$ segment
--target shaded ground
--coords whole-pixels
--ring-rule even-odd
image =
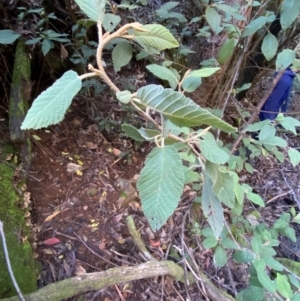
[[[151,150],[147,144],[133,145],[131,140],[121,136],[118,132],[123,116],[117,116],[118,106],[116,102],[108,106],[95,100],[93,105],[105,117],[109,118],[114,127],[109,131],[99,132],[98,125],[88,117],[86,98],[78,97],[71,106],[71,111],[63,122],[46,130],[34,132],[41,140],[35,142],[34,157],[27,184],[33,200],[32,217],[35,224],[37,246],[36,251],[44,267],[39,282],[40,286],[85,272],[101,271],[115,266],[134,265],[144,262],[134,245],[125,224],[124,220],[128,214],[133,215],[136,224],[147,246],[158,259],[166,259],[175,236],[181,231],[182,213],[181,209],[159,233],[153,234],[141,210],[139,201],[134,198],[120,199],[124,185],[132,187],[130,182],[141,170],[146,154]],[[160,300],[162,295],[165,300],[179,300],[180,293],[184,288],[168,279],[156,280],[151,279],[127,284],[124,283],[101,292],[88,293],[85,300],[140,300]],[[190,207],[191,199],[188,194],[183,199],[181,206],[186,209]],[[201,300],[199,293],[195,292],[195,300]],[[69,168],[75,168],[74,172],[68,172]],[[76,166],[83,169],[76,172]],[[124,188],[126,193],[131,189]]]
[[[246,285],[247,270],[242,266],[237,266],[231,261],[226,268],[218,270],[214,267],[211,250],[204,250],[195,229],[189,229],[187,225],[193,225],[195,220],[201,220],[201,211],[191,204],[195,194],[187,188],[174,215],[158,233],[152,233],[142,212],[138,198],[130,197],[121,202],[122,191],[125,185],[125,192],[131,194],[135,180],[141,169],[146,155],[151,150],[148,144],[135,144],[120,133],[120,125],[133,114],[122,111],[117,102],[110,102],[110,106],[105,105],[104,97],[90,101],[80,95],[73,103],[64,121],[48,129],[34,132],[41,140],[35,141],[34,151],[35,155],[27,183],[33,201],[32,218],[36,226],[36,252],[44,266],[39,281],[40,286],[86,272],[102,271],[115,266],[135,265],[144,262],[134,245],[126,227],[124,220],[128,214],[132,215],[147,247],[157,259],[167,259],[179,260],[181,252],[191,254],[193,262],[203,268],[220,288],[226,289],[230,294]],[[246,182],[251,184],[257,192],[262,195],[268,204],[266,210],[262,211],[262,216],[270,223],[284,211],[288,211],[291,205],[295,206],[292,193],[300,194],[297,182],[299,178],[299,169],[294,169],[286,161],[281,164],[272,158],[255,159],[254,173],[241,178]],[[166,278],[136,281],[131,283],[123,283],[102,291],[86,293],[84,300],[182,300],[188,297],[192,300],[205,300],[201,286],[192,286],[187,288]],[[299,136],[289,139],[291,145],[296,147],[300,145]],[[132,122],[139,123],[139,118],[133,115]],[[103,120],[111,126],[103,130]],[[290,250],[292,249],[290,243],[285,242]],[[105,92],[107,99],[111,98],[110,94]],[[273,212],[268,217],[264,212]],[[78,300],[77,296],[69,300]],[[285,181],[289,181],[289,188]]]
[[[93,99],[81,96],[75,99],[64,121],[45,130],[35,131],[36,138],[42,140],[34,140],[34,159],[28,174],[27,190],[31,193],[32,205],[31,215],[34,226],[36,241],[36,253],[43,266],[39,282],[40,287],[56,281],[86,272],[102,271],[115,266],[135,265],[144,262],[134,245],[126,227],[124,220],[128,214],[132,215],[146,245],[152,254],[159,260],[170,259],[182,262],[182,255],[188,255],[195,270],[200,266],[218,286],[232,294],[245,286],[247,271],[244,266],[236,265],[231,261],[224,269],[216,269],[213,262],[213,251],[203,249],[202,238],[196,233],[195,220],[202,226],[206,224],[200,210],[192,202],[195,195],[187,186],[178,208],[173,216],[158,233],[152,233],[142,212],[138,198],[130,197],[121,202],[122,190],[129,194],[134,193],[134,182],[142,167],[146,155],[152,148],[147,144],[134,144],[132,140],[122,136],[119,126],[125,122],[140,124],[140,118],[114,101],[106,90],[101,96]],[[254,159],[254,174],[242,176],[241,180],[250,183],[259,194],[263,196],[267,204],[266,209],[261,211],[263,219],[270,224],[283,212],[288,212],[293,205],[298,210],[295,197],[300,198],[299,184],[299,168],[294,168],[286,161],[280,164],[273,158]],[[102,291],[87,293],[82,300],[186,300],[205,300],[201,282],[197,285],[186,287],[165,277],[156,279],[150,279],[120,284]],[[279,255],[299,260],[297,244],[293,244],[289,241],[283,241]],[[283,133],[293,147],[300,147],[299,136],[294,137]],[[298,99],[293,105],[292,111],[300,111]],[[248,203],[246,210],[250,211],[254,208]],[[79,300],[78,296],[69,300]]]

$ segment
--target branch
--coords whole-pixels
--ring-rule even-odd
[[[140,233],[137,230],[134,223],[132,216],[128,216],[126,219],[126,223],[131,236],[132,236],[134,242],[137,247],[142,254],[143,257],[150,261],[157,261],[149,252],[145,246],[145,245],[142,240],[141,237]]]
[[[132,281],[151,277],[155,277],[164,275],[168,275],[177,280],[178,280],[184,277],[183,269],[172,261],[164,261],[160,262],[151,261],[138,265],[139,266],[127,267],[113,268],[103,272],[97,272],[74,277],[65,280],[50,284],[30,294],[26,295],[26,301],[56,301],[66,299],[76,295],[81,294],[87,291],[99,290],[104,289],[114,284]],[[19,301],[19,296],[8,298],[0,300],[2,301]]]

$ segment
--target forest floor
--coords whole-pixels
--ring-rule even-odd
[[[154,234],[141,210],[141,205],[135,193],[135,183],[147,155],[151,149],[148,143],[137,144],[121,134],[120,125],[129,120],[137,125],[141,121],[135,113],[125,111],[106,89],[101,97],[88,99],[84,96],[78,96],[72,104],[63,122],[47,129],[34,132],[38,140],[34,140],[34,158],[28,174],[27,190],[31,193],[32,205],[32,217],[36,241],[35,251],[43,265],[39,280],[39,287],[82,273],[101,271],[117,266],[135,265],[144,262],[133,242],[125,223],[125,217],[132,215],[146,246],[157,260],[171,259],[178,260],[184,244],[188,247],[198,265],[204,270],[217,286],[232,294],[247,284],[247,272],[245,266],[235,264],[231,259],[223,269],[215,269],[212,250],[205,250],[201,245],[201,238],[194,230],[186,227],[193,224],[197,215],[201,215],[193,204],[194,193],[187,186],[177,210],[160,231]],[[252,161],[254,172],[250,174],[241,174],[241,180],[251,185],[265,200],[266,208],[261,211],[262,217],[269,224],[283,212],[288,212],[293,205],[298,212],[296,199],[300,200],[300,188],[298,184],[300,177],[300,169],[292,167],[286,159],[282,164],[272,157],[257,158]],[[167,276],[119,284],[100,291],[87,293],[83,300],[115,300],[171,300],[205,300],[205,293],[195,285],[188,287],[172,281]],[[290,241],[285,241],[279,251],[281,256],[292,258],[299,260],[296,245],[291,245]],[[289,145],[300,148],[299,136],[288,136]],[[205,225],[205,220],[197,220],[201,226]],[[106,124],[105,129],[101,125],[103,120]],[[254,209],[249,205],[249,213]],[[79,300],[78,296],[69,300]]]

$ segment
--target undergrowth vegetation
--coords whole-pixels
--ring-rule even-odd
[[[238,128],[223,120],[228,99],[251,87],[251,82],[244,82],[236,87],[238,76],[251,50],[253,35],[258,35],[262,53],[266,61],[275,66],[280,75],[288,66],[299,67],[300,61],[296,58],[299,44],[285,43],[285,35],[277,36],[271,33],[270,27],[277,19],[284,33],[293,28],[300,10],[300,3],[295,0],[284,0],[280,7],[280,17],[273,3],[248,0],[246,6],[230,5],[217,0],[210,5],[203,0],[204,14],[189,20],[176,9],[178,2],[167,2],[156,11],[153,24],[129,23],[122,25],[118,10],[137,9],[147,1],[126,2],[118,6],[109,5],[103,0],[94,1],[76,0],[76,2],[89,19],[75,23],[72,30],[78,41],[86,40],[86,29],[97,25],[99,43],[78,43],[70,60],[75,64],[88,64],[89,72],[80,75],[72,70],[67,71],[51,86],[35,99],[22,125],[23,130],[44,128],[62,121],[74,97],[93,83],[98,95],[105,87],[93,78],[100,78],[115,93],[119,102],[134,109],[144,119],[144,125],[140,127],[126,123],[122,124],[122,129],[129,138],[141,142],[146,141],[153,146],[140,173],[137,187],[142,204],[142,209],[153,231],[159,230],[174,212],[178,205],[185,186],[189,185],[197,194],[194,202],[200,206],[203,213],[195,221],[196,234],[203,238],[203,248],[214,250],[214,262],[218,268],[225,266],[230,255],[236,262],[249,265],[249,286],[237,294],[236,300],[258,301],[263,300],[299,300],[300,275],[284,266],[277,257],[274,248],[278,246],[280,234],[296,241],[295,232],[290,223],[300,223],[300,217],[293,208],[284,214],[271,226],[261,222],[258,211],[253,210],[251,223],[242,213],[246,201],[258,207],[265,207],[265,201],[251,186],[240,181],[239,172],[244,171],[252,173],[254,169],[248,159],[272,154],[282,163],[287,157],[295,168],[300,162],[300,152],[288,146],[287,140],[280,135],[282,129],[296,136],[299,120],[279,114],[274,124],[267,121],[253,123],[255,116],[263,104],[257,106],[257,112]],[[165,86],[153,84],[144,86],[134,91],[120,90],[107,74],[104,54],[110,53],[114,71],[118,72],[132,60],[148,60],[147,70],[164,82]],[[202,62],[202,68],[186,69],[177,64],[195,51],[182,43],[187,35],[207,38],[218,37],[222,42],[216,55]],[[220,104],[217,110],[202,107],[185,95],[198,89],[204,80],[215,77],[225,94],[214,95],[215,91],[210,91],[211,103]],[[27,44],[41,43],[43,53],[47,54],[56,42],[69,43],[67,36],[43,29],[44,22],[39,23],[39,37],[27,40]],[[20,36],[10,31],[2,32],[6,35],[6,40],[0,39],[1,43],[11,43]],[[245,109],[237,107],[242,121],[251,114]],[[230,209],[231,221],[225,219],[224,208]],[[208,227],[196,228],[205,216]],[[248,133],[257,133],[257,139],[253,139]],[[191,29],[196,23],[198,28],[195,34]],[[289,48],[281,46],[288,44]]]

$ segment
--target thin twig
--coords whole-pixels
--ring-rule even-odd
[[[270,199],[265,203],[268,204],[276,200],[281,197],[289,194],[290,192],[291,194],[291,190],[287,192],[285,192],[274,197]]]
[[[291,191],[292,196],[293,194],[294,200],[297,204],[299,211],[300,209],[300,201],[298,199],[296,194],[293,189],[288,182],[282,170],[280,170],[282,177],[284,180],[287,186]]]
[[[233,279],[231,269],[229,267],[229,263],[227,262],[226,266],[228,274],[228,276],[230,283],[231,284],[234,295],[235,296],[237,296],[237,293],[236,286]]]
[[[13,273],[11,266],[8,252],[5,235],[2,221],[0,221],[0,234],[2,238],[3,249],[6,262],[8,271],[13,284],[18,295],[20,300],[22,301],[26,301],[18,285]]]
[[[81,238],[76,232],[73,232],[77,238],[81,241],[88,250],[96,256],[98,257],[102,260],[108,263],[113,265],[113,266],[117,267],[119,266],[115,264],[106,259],[91,249]]]

